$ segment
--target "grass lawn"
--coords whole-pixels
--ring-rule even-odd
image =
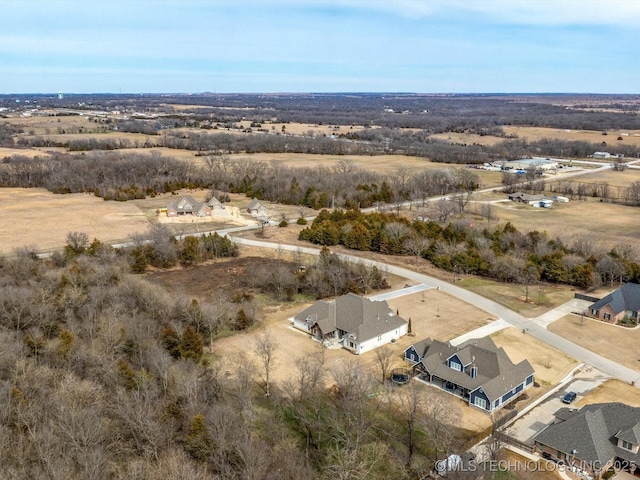
[[[518,363],[526,358],[535,370],[535,378],[542,386],[537,393],[535,389],[528,390],[530,398],[539,393],[543,393],[551,387],[555,385],[568,374],[571,369],[578,365],[578,361],[558,350],[513,327],[509,327],[491,335],[492,340],[498,347],[502,347],[513,362]]]
[[[526,317],[533,318],[549,310],[570,300],[574,297],[575,289],[567,285],[551,284],[529,285],[529,302],[526,301],[525,287],[519,284],[499,282],[475,276],[466,276],[456,283],[461,287],[490,299],[520,313]]]
[[[550,324],[549,330],[607,358],[615,361],[629,368],[637,370],[640,377],[640,353],[637,348],[640,341],[640,327],[630,328],[613,325],[597,320],[584,317],[582,323],[579,315],[570,314]]]
[[[640,389],[627,383],[617,379],[610,379],[598,386],[576,402],[576,406],[580,407],[591,404],[613,402],[621,402],[634,407],[640,407]]]

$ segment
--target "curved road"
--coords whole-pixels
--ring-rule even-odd
[[[415,272],[404,268],[347,254],[338,254],[340,258],[352,262],[359,262],[369,266],[373,266],[390,273],[420,283],[424,283],[437,288],[468,303],[472,304],[505,321],[515,327],[522,330],[526,329],[526,333],[569,355],[582,362],[590,365],[604,373],[634,385],[640,386],[640,372],[636,371],[603,357],[543,328],[543,327],[508,308],[482,296],[433,277]],[[319,255],[320,249],[261,241],[235,237],[229,237],[237,244],[264,248],[277,249],[285,251],[295,251],[306,254]]]

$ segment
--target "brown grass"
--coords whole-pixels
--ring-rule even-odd
[[[584,317],[582,327],[580,324],[581,320],[579,315],[570,314],[550,324],[549,330],[571,340],[571,341],[634,370],[640,370],[640,354],[637,347],[640,342],[640,327],[630,328],[613,325],[597,320]]]
[[[521,231],[546,231],[552,239],[559,235],[566,240],[574,236],[586,236],[609,245],[635,243],[640,236],[640,225],[637,221],[638,208],[634,207],[605,203],[589,197],[584,201],[571,201],[567,203],[554,203],[552,209],[535,208],[525,205],[512,202],[496,203],[494,211],[502,223],[510,221]],[[503,193],[493,198],[506,198]]]
[[[562,129],[540,127],[512,126],[502,126],[503,130],[507,136],[515,135],[518,139],[525,139],[530,142],[546,139],[557,139],[565,141],[583,141],[596,144],[599,144],[604,141],[608,144],[601,149],[606,151],[608,146],[620,144],[628,144],[640,146],[640,131],[636,130],[611,130],[607,131],[607,135],[603,135],[601,131]],[[509,139],[505,138],[492,136],[483,136],[476,134],[447,132],[449,133],[432,134],[433,138],[451,143],[472,144],[478,144],[487,146],[491,146]],[[616,140],[623,133],[629,134],[624,136],[622,140]],[[559,150],[557,155],[562,154]]]
[[[543,139],[560,139],[568,141],[582,141],[599,144],[604,141],[609,145],[614,145],[618,143],[630,144],[640,146],[640,131],[628,130],[624,129],[620,130],[608,130],[606,136],[599,131],[564,129],[559,129],[539,127],[527,127],[506,126],[502,127],[507,135],[516,135],[521,139],[526,139],[531,142]],[[629,136],[623,136],[623,140],[619,141],[615,139],[623,133],[627,133]],[[601,148],[606,151],[606,147]]]
[[[9,253],[15,248],[34,244],[39,251],[61,248],[66,242],[66,236],[69,231],[80,231],[88,234],[90,238],[97,238],[104,242],[126,241],[129,235],[146,229],[148,222],[141,210],[132,203],[116,202],[106,202],[91,194],[77,194],[55,195],[43,189],[1,188],[0,196],[0,253]]]
[[[610,379],[601,384],[587,394],[576,402],[576,406],[581,407],[585,405],[600,403],[617,402],[621,402],[634,407],[640,407],[640,389],[620,380],[614,379]]]
[[[534,368],[536,380],[544,386],[554,386],[578,364],[577,360],[527,334],[523,334],[520,330],[513,327],[509,327],[491,335],[491,337],[498,347],[502,347],[514,363],[518,363],[523,360],[528,360]],[[530,397],[533,390],[529,390]]]

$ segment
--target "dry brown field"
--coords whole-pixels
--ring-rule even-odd
[[[603,170],[593,173],[587,174],[568,180],[569,181],[584,183],[601,183],[605,182],[612,188],[622,188],[627,187],[632,183],[640,180],[640,169],[628,168],[623,171],[615,171],[612,169]],[[562,176],[560,176],[544,179],[549,183],[556,181],[562,181]],[[615,191],[611,194],[615,197]]]
[[[91,194],[77,194],[55,195],[43,189],[1,188],[0,193],[0,253],[9,253],[15,248],[34,245],[38,251],[46,251],[62,247],[66,242],[66,236],[69,231],[79,231],[106,242],[114,243],[120,241],[126,241],[129,235],[146,229],[148,221],[142,211],[132,203],[124,202],[107,202]]]
[[[276,161],[293,168],[323,166],[327,168],[334,167],[340,160],[350,160],[359,168],[383,174],[394,174],[399,167],[404,167],[411,173],[416,173],[428,169],[447,169],[452,168],[461,169],[469,167],[432,162],[425,158],[401,155],[322,155],[287,153],[258,153],[254,154],[238,154],[228,155],[232,159],[242,159],[267,162]],[[490,172],[478,169],[473,169],[473,173],[479,174],[482,189],[500,185],[502,179],[500,172]],[[205,160],[201,157],[194,157],[196,164],[203,165]]]
[[[32,131],[37,135],[43,135],[48,129],[51,134],[57,133],[57,128],[77,127],[82,127],[86,129],[93,129],[100,125],[90,122],[89,117],[76,115],[70,116],[46,116],[35,116],[27,117],[13,116],[6,118],[0,118],[0,123],[10,124],[22,127],[27,132]]]
[[[476,144],[486,146],[492,146],[507,140],[504,138],[488,135],[481,136],[481,135],[469,133],[463,133],[448,132],[433,134],[430,137],[434,139],[456,144],[464,144],[471,145]]]
[[[45,151],[37,149],[25,148],[17,148],[0,147],[0,158],[15,156],[22,156],[26,157],[33,158],[37,156],[43,157],[44,156],[48,156],[48,153]]]
[[[593,198],[589,197],[583,201],[571,201],[567,203],[554,203],[552,209],[536,208],[509,201],[494,204],[494,212],[502,223],[510,221],[521,231],[546,231],[552,239],[559,236],[567,241],[576,236],[588,236],[598,243],[609,245],[637,243],[640,238],[640,223],[636,220],[640,210],[635,207],[605,203]],[[504,194],[498,194],[493,198],[504,198]]]
[[[601,131],[564,129],[560,129],[539,127],[528,127],[504,126],[503,129],[507,135],[517,135],[518,138],[530,141],[537,141],[545,138],[550,139],[555,138],[570,141],[582,141],[599,144],[604,141],[609,145],[614,145],[618,143],[630,144],[640,146],[640,131],[636,130],[625,130],[607,131],[607,135],[603,135]],[[619,141],[616,139],[623,134],[628,134],[623,136],[623,140]],[[602,150],[606,151],[606,147],[602,146]]]
[[[637,348],[640,343],[640,327],[630,328],[608,324],[602,321],[584,317],[581,326],[581,319],[579,315],[570,314],[552,323],[548,328],[551,331],[605,357],[615,361],[629,368],[640,371],[640,353]]]
[[[575,405],[578,407],[598,403],[621,402],[634,407],[640,407],[640,389],[620,380],[614,379],[610,379],[600,385],[578,400]]]
[[[520,139],[525,139],[531,142],[537,141],[543,139],[558,139],[566,141],[583,141],[596,144],[600,144],[604,141],[609,145],[614,145],[621,143],[640,146],[640,131],[636,130],[625,130],[607,131],[607,135],[603,135],[602,131],[562,129],[548,128],[543,127],[509,126],[502,127],[507,136],[515,135]],[[483,136],[476,134],[449,132],[451,133],[441,133],[432,135],[432,138],[452,143],[471,144],[475,144],[491,146],[509,139],[489,135]],[[623,133],[623,140],[616,140]],[[607,151],[607,146],[602,146],[602,150]],[[558,151],[558,156],[562,153]]]

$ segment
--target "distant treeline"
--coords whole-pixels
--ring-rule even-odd
[[[44,136],[22,137],[18,140],[18,145],[28,147],[62,147],[74,151],[111,150],[160,146],[199,152],[227,154],[244,153],[288,153],[342,155],[369,155],[400,154],[422,157],[441,163],[476,164],[498,160],[509,160],[530,156],[542,156],[572,158],[585,158],[600,150],[635,158],[640,151],[634,144],[625,144],[622,137],[603,136],[603,142],[597,143],[556,139],[543,139],[532,142],[520,139],[506,139],[494,145],[464,144],[435,139],[427,131],[412,131],[384,128],[372,128],[359,131],[350,131],[329,136],[291,135],[276,133],[255,132],[250,134],[229,133],[209,130],[185,132],[178,130],[166,130],[160,137],[155,130],[144,141],[108,136],[102,138],[96,137],[78,138],[70,140]]]
[[[183,188],[192,188],[205,187],[209,184],[198,174],[201,170],[191,167],[188,163],[160,155],[155,152],[148,154],[139,153],[94,152],[84,155],[61,154],[45,158],[29,158],[21,156],[6,157],[0,165],[0,187],[43,187],[55,193],[68,193],[91,192],[108,200],[125,200],[174,191]]]

